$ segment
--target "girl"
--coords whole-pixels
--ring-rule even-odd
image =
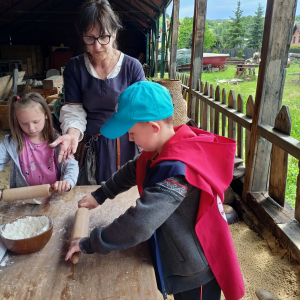
[[[52,124],[52,117],[51,112],[45,100],[40,94],[32,92],[21,95],[21,97],[17,96],[12,96],[9,102],[9,121],[11,134],[5,136],[4,140],[0,143],[0,172],[10,160],[11,162],[10,188],[14,188],[46,184],[50,184],[57,192],[62,193],[67,191],[74,187],[77,181],[78,174],[79,170],[77,161],[72,157],[67,163],[58,163],[59,148],[54,149],[48,146],[60,136],[55,133]]]

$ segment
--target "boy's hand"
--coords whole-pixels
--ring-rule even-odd
[[[69,247],[69,250],[66,255],[65,260],[66,261],[71,258],[74,253],[77,252],[81,252],[79,245],[79,243],[81,239],[77,239],[72,241]]]
[[[99,206],[99,204],[96,200],[91,194],[88,194],[85,196],[80,200],[79,200],[78,205],[79,209],[81,207],[89,208],[87,209],[93,209]]]
[[[59,181],[55,182],[52,186],[53,189],[59,193],[63,193],[69,190],[70,190],[71,186],[70,182],[67,180],[63,180],[65,181]]]

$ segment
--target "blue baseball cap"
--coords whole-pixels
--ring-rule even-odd
[[[162,120],[173,115],[173,106],[170,93],[168,89],[158,83],[147,81],[141,81],[133,84],[124,90],[119,97],[115,109],[114,115],[104,124],[100,130],[101,134],[107,138],[114,139],[123,135],[138,122],[145,122]]]

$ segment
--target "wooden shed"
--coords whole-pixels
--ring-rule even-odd
[[[55,68],[59,69],[70,57],[78,55],[82,53],[81,43],[75,27],[76,19],[83,1],[79,0],[56,0],[52,1],[34,0],[31,1],[25,0],[11,2],[7,1],[0,1],[0,72],[10,71],[14,67],[14,63],[18,63],[20,71],[23,67],[27,75],[41,75],[51,68]],[[121,18],[124,28],[119,33],[118,42],[120,50],[126,54],[136,58],[140,58],[142,63],[149,62],[149,45],[151,28],[155,30],[160,15],[164,13],[171,0],[167,1],[157,0],[142,0],[138,1],[122,0],[114,0],[110,2],[115,12],[117,12]]]

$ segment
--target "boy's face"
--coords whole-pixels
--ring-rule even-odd
[[[129,136],[129,140],[135,142],[136,145],[146,151],[158,151],[157,142],[156,136],[157,130],[153,124],[155,122],[137,122],[128,132]]]

